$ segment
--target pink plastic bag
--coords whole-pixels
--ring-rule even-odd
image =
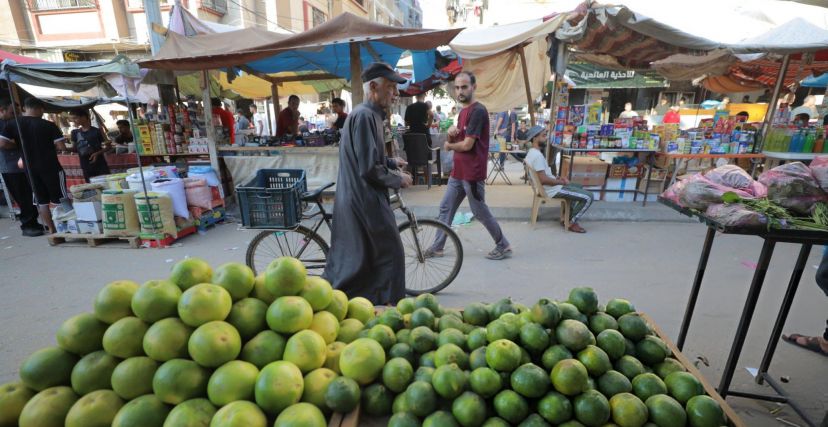
[[[712,204],[717,204],[722,203],[722,195],[727,192],[732,192],[743,198],[755,198],[753,194],[742,190],[728,187],[724,185],[718,184],[712,181],[702,174],[697,174],[686,180],[684,186],[678,194],[679,198],[679,204],[685,207],[704,211]]]
[[[708,207],[705,214],[710,218],[726,226],[739,227],[763,227],[767,225],[767,218],[763,215],[749,209],[740,203],[733,204],[713,204]]]
[[[683,188],[685,184],[684,180],[678,181],[665,190],[661,195],[661,197],[671,201],[675,203],[680,204],[679,198],[679,194]]]
[[[817,156],[811,163],[809,167],[812,173],[818,184],[822,189],[824,191],[828,192],[828,156]]]
[[[810,168],[801,162],[795,162],[782,165],[765,172],[759,177],[759,181],[767,186],[767,195],[770,200],[794,212],[802,214],[809,214],[816,203],[828,200],[828,196],[820,187]]]
[[[188,206],[193,206],[208,209],[212,209],[212,191],[207,185],[206,180],[199,178],[185,178],[184,180],[186,197]]]

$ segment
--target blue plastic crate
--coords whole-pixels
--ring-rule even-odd
[[[263,169],[258,171],[254,180],[243,186],[237,186],[236,191],[239,202],[242,224],[249,228],[291,228],[300,222],[302,211],[301,195],[307,191],[305,171],[294,169]]]

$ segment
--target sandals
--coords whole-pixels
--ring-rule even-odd
[[[568,230],[572,232],[579,233],[586,233],[586,230],[576,223],[572,223],[574,224],[571,224]]]
[[[812,337],[806,336],[799,334],[793,334],[789,335],[782,335],[782,340],[791,344],[822,355],[824,356],[828,356],[828,351],[822,349],[819,342],[819,337]],[[804,343],[798,342],[801,337],[806,339]]]

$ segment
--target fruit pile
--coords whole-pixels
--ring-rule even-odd
[[[540,300],[531,309],[506,299],[490,305],[471,303],[462,311],[443,308],[432,294],[406,299],[378,313],[368,299],[348,297],[318,277],[307,276],[298,259],[278,258],[257,278],[244,264],[228,263],[213,269],[203,260],[192,258],[176,264],[168,280],[154,280],[141,285],[126,280],[107,284],[96,296],[93,311],[67,319],[57,331],[57,346],[36,351],[21,364],[20,382],[0,386],[0,427],[103,426],[123,427],[228,426],[323,427],[331,412],[347,413],[359,406],[366,417],[390,416],[389,426],[607,426],[720,426],[726,422],[717,401],[705,395],[700,382],[677,362],[627,300],[616,299],[599,308],[596,292],[588,288],[573,288],[566,302]]]
[[[719,404],[704,393],[701,383],[674,358],[665,343],[654,334],[628,300],[614,299],[599,307],[597,294],[590,288],[574,288],[567,301],[558,302],[541,299],[531,309],[506,299],[490,305],[475,303],[466,306],[462,312],[442,308],[431,294],[404,299],[393,309],[387,310],[366,325],[368,337],[378,340],[388,351],[390,359],[383,371],[373,396],[363,399],[363,409],[370,414],[394,413],[388,424],[393,427],[424,426],[608,426],[632,427],[651,426],[667,427],[680,426],[704,427],[725,425],[725,417]]]

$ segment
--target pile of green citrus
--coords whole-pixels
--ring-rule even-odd
[[[63,322],[56,334],[57,346],[42,349],[29,356],[20,366],[20,382],[0,385],[0,426],[41,427],[63,426],[102,427],[246,426],[295,426],[324,427],[332,409],[351,410],[359,403],[360,385],[372,382],[386,364],[383,348],[374,340],[357,338],[365,323],[374,317],[374,306],[362,297],[349,300],[343,292],[335,290],[323,279],[306,275],[305,268],[294,258],[277,258],[259,278],[244,264],[228,263],[214,269],[203,260],[192,258],[176,263],[168,280],[153,280],[142,285],[129,281],[116,281],[105,286],[95,298],[93,312],[80,314]]]
[[[654,335],[629,301],[615,298],[602,307],[592,288],[576,288],[571,291],[567,301],[540,300],[531,308],[505,300],[490,305],[471,303],[461,312],[442,308],[432,294],[406,299],[367,323],[363,335],[380,343],[386,351],[389,359],[377,381],[363,391],[362,410],[371,415],[392,415],[389,422],[391,427],[426,426],[607,426],[634,427],[649,426],[670,427],[679,426],[705,427],[725,425],[723,411],[715,400],[705,394],[700,382],[674,359],[665,343]]]

